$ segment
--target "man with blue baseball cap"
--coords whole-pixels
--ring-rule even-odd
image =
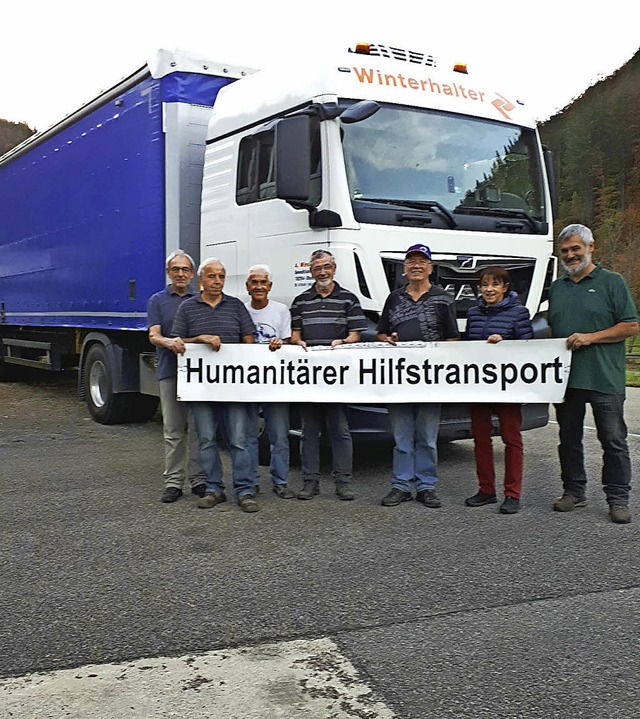
[[[397,342],[458,340],[459,336],[452,298],[440,286],[432,284],[430,278],[433,268],[430,248],[422,243],[408,247],[404,262],[404,274],[408,280],[407,285],[392,292],[386,300],[378,325],[378,339],[393,344]],[[441,507],[441,502],[435,491],[437,476],[437,444],[441,407],[439,403],[416,402],[412,403],[397,403],[388,405],[389,418],[394,438],[392,490],[381,500],[383,506],[394,506],[412,499],[411,484],[416,483],[416,499],[427,507],[436,508]]]

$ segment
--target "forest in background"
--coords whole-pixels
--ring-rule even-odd
[[[595,259],[624,276],[630,285],[636,306],[640,307],[640,50],[621,68],[612,75],[590,87],[585,93],[539,127],[542,142],[553,151],[558,195],[558,209],[554,226],[556,236],[565,225],[576,222],[587,225],[592,229],[596,243]]]
[[[629,283],[636,305],[640,307],[640,51],[618,71],[587,89],[584,94],[539,127],[542,141],[553,151],[558,195],[558,210],[554,224],[555,235],[567,224],[577,222],[588,225],[592,229],[596,242],[596,258],[609,268],[621,273]],[[0,156],[35,132],[26,123],[15,123],[0,119]]]

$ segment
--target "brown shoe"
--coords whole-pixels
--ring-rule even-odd
[[[427,489],[416,492],[416,500],[421,503],[425,506],[431,508],[440,508],[442,504],[440,499],[434,490],[429,490]]]
[[[609,515],[612,522],[620,524],[626,524],[631,522],[631,514],[628,506],[620,504],[611,504],[609,510]]]
[[[255,498],[252,494],[248,494],[241,496],[238,500],[238,504],[243,512],[250,513],[254,513],[259,511],[259,506]]]
[[[572,511],[573,509],[586,506],[586,497],[577,497],[568,493],[564,493],[562,496],[556,499],[553,505],[553,511],[565,512]]]
[[[302,490],[297,494],[297,498],[301,500],[311,500],[315,496],[320,493],[319,486],[319,481],[314,479],[306,479],[304,481]]]
[[[345,481],[336,481],[335,493],[339,499],[346,501],[351,501],[355,499],[355,495],[351,489],[349,482]]]
[[[286,499],[295,498],[295,493],[285,484],[273,484],[273,491],[279,498]]]
[[[222,492],[215,492],[213,493],[206,493],[203,498],[199,499],[197,503],[198,508],[212,508],[218,504],[226,501],[226,495]]]

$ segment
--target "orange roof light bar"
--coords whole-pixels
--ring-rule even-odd
[[[371,44],[369,43],[357,43],[354,50],[355,53],[364,54],[368,55],[370,52],[371,48]]]
[[[467,65],[466,63],[455,63],[453,67],[453,71],[465,74],[468,74],[468,70]]]

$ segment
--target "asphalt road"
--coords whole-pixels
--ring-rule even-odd
[[[638,718],[640,711],[640,500],[633,493],[634,524],[611,525],[599,481],[600,449],[593,429],[585,430],[590,482],[587,507],[564,515],[550,510],[559,489],[555,424],[525,434],[525,487],[522,512],[513,516],[498,515],[495,505],[472,510],[462,503],[475,489],[472,443],[464,440],[440,448],[442,509],[432,510],[413,502],[386,509],[378,503],[389,487],[391,447],[358,447],[355,460],[356,502],[337,502],[327,479],[319,497],[310,502],[276,499],[263,479],[259,514],[245,515],[231,502],[211,510],[199,510],[191,495],[170,506],[161,504],[162,444],[160,422],[126,426],[97,426],[75,399],[73,381],[53,380],[0,385],[0,452],[3,478],[0,520],[0,677],[12,677],[96,664],[254,646],[288,640],[332,640],[379,699],[401,719]],[[629,390],[626,409],[635,477],[640,469],[640,389]],[[291,485],[300,485],[299,470],[293,469]],[[265,705],[263,717],[277,716]]]

